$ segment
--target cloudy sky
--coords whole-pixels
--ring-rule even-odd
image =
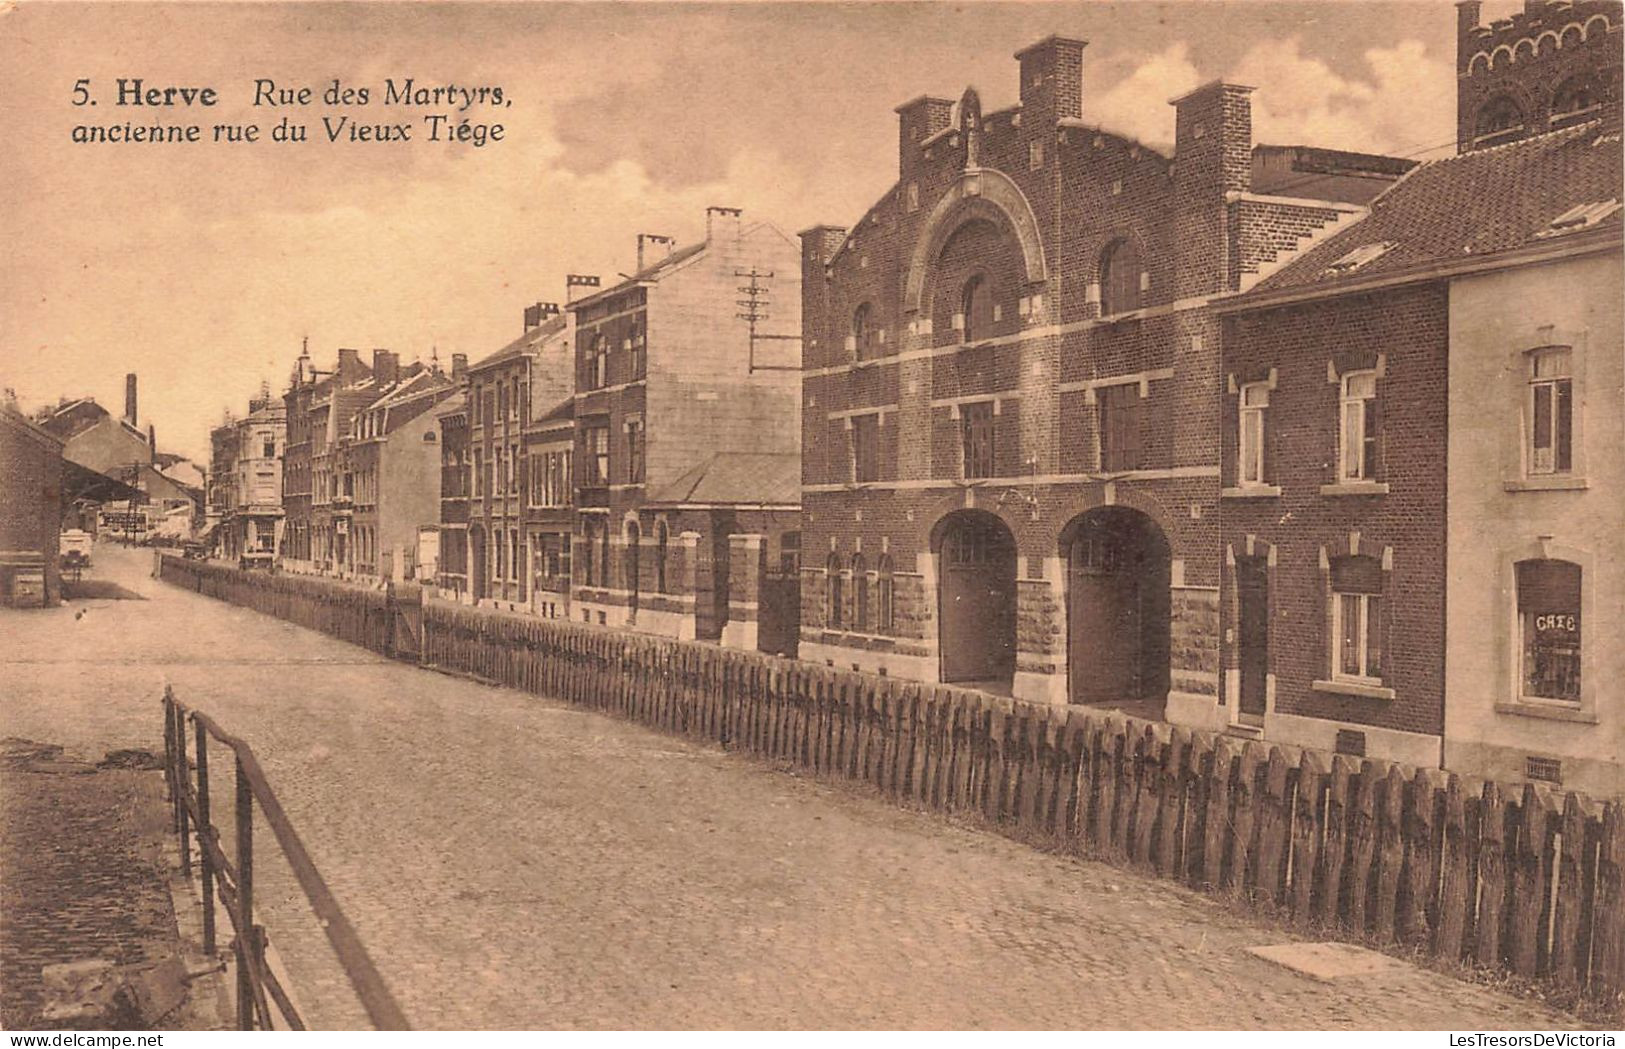
[[[62,5],[24,2],[0,15],[0,180],[10,199],[0,219],[0,379],[29,409],[63,395],[92,395],[117,412],[126,370],[140,374],[142,423],[156,423],[160,447],[203,459],[209,429],[266,381],[280,393],[304,336],[321,366],[342,346],[387,347],[410,357],[489,354],[518,333],[525,303],[563,298],[563,274],[630,272],[638,231],[702,238],[706,205],[738,206],[787,230],[855,220],[895,178],[895,105],[925,92],[953,97],[974,84],[989,111],[1016,101],[1016,50],[1053,32],[1085,38],[1085,119],[1155,144],[1172,141],[1171,97],[1219,75],[1255,85],[1255,139],[1410,154],[1448,152],[1454,136],[1454,11],[1452,3],[1201,3],[567,4]],[[427,142],[420,124],[410,145],[327,143],[320,117],[346,115],[365,123],[416,121],[425,111],[388,110],[380,97],[386,77],[426,84],[501,85],[511,105],[459,114],[505,125],[505,141],[483,147]],[[284,116],[311,126],[307,144],[74,145],[75,124],[145,121],[275,125]],[[216,87],[221,103],[209,110],[117,107],[115,81]],[[276,111],[252,105],[256,77],[315,90],[317,105]],[[373,91],[373,105],[336,110],[319,103],[333,79]],[[80,77],[97,106],[71,105]],[[1489,2],[1487,19],[1517,5]]]

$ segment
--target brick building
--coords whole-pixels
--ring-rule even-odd
[[[958,681],[1045,701],[1111,704],[1183,720],[1211,706],[1219,688],[1219,332],[1211,301],[1249,285],[1286,255],[1348,220],[1407,167],[1403,161],[1303,147],[1254,147],[1248,87],[1212,82],[1177,100],[1174,157],[1088,124],[1082,94],[1083,41],[1052,37],[1019,52],[1020,105],[984,115],[974,89],[955,102],[927,96],[899,106],[899,180],[852,228],[817,226],[802,233],[804,348],[802,658],[929,681]]]
[[[208,515],[214,526],[214,547],[220,556],[247,564],[269,565],[279,554],[285,515],[282,499],[282,461],[287,439],[286,404],[264,392],[249,401],[249,414],[241,419],[229,419],[211,432],[211,470],[207,482]]]
[[[52,607],[62,597],[58,557],[60,528],[63,515],[64,464],[62,439],[26,418],[17,408],[8,389],[0,410],[0,488],[6,495],[0,502],[0,605],[8,607]]]
[[[1616,633],[1625,614],[1625,585],[1606,549],[1617,550],[1621,500],[1620,205],[1622,174],[1618,116],[1593,113],[1590,120],[1421,165],[1373,202],[1370,211],[1224,306],[1223,697],[1210,712],[1217,722],[1255,726],[1269,739],[1516,779],[1545,762],[1568,763],[1572,781],[1618,786],[1620,660],[1589,639]]]
[[[318,371],[311,367],[308,352],[300,355],[289,391],[285,396],[288,433],[284,459],[285,567],[298,571],[333,573],[351,570],[350,523],[354,507],[353,473],[349,469],[349,427],[357,411],[381,395],[370,369],[354,348],[340,348],[333,371]]]
[[[640,237],[638,267],[632,277],[567,305],[574,319],[574,485],[576,497],[571,617],[588,622],[785,652],[794,648],[795,581],[784,574],[799,549],[799,402],[801,272],[795,242],[768,223],[746,223],[737,208],[710,208],[706,239],[651,261],[642,256],[647,242],[670,244],[667,238]],[[738,570],[737,595],[730,597],[730,573]]]
[[[571,552],[574,521],[573,464],[575,439],[573,395],[551,404],[535,403],[534,389],[530,423],[522,429],[526,476],[523,485],[530,581],[530,610],[548,618],[568,618],[571,580]]]
[[[470,601],[467,549],[468,540],[469,496],[472,486],[468,432],[468,401],[465,384],[459,382],[458,391],[432,411],[440,430],[441,471],[439,489],[436,580],[441,596],[458,601]],[[453,376],[459,380],[466,378],[466,355],[454,357]]]
[[[1526,0],[1522,12],[1480,26],[1481,0],[1460,0],[1458,8],[1458,148],[1461,152],[1502,144],[1602,117],[1617,117],[1620,100],[1620,73],[1623,60],[1620,5],[1616,0],[1580,0],[1572,3],[1549,0]]]
[[[401,581],[418,578],[420,528],[438,525],[440,514],[439,487],[442,462],[439,425],[431,409],[456,393],[456,382],[434,365],[426,367],[415,363],[403,369],[394,354],[375,354],[373,377],[385,392],[357,413],[351,425],[349,456],[354,476],[355,504],[352,520],[353,574],[365,582]]]
[[[465,567],[468,600],[515,610],[529,608],[533,573],[530,567],[533,514],[528,500],[527,432],[540,404],[552,408],[570,394],[570,320],[555,303],[539,303],[524,310],[524,332],[510,344],[469,366],[466,384],[466,424],[468,488]]]

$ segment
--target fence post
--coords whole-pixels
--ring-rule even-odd
[[[238,921],[235,948],[237,971],[237,1017],[239,1030],[254,1030],[254,1004],[255,994],[251,963],[254,958],[253,941],[253,850],[252,842],[253,804],[252,790],[240,754],[236,761],[235,798],[236,802],[237,890]]]
[[[205,954],[212,957],[215,951],[214,874],[213,854],[208,839],[212,832],[207,742],[208,731],[200,726],[196,732],[198,820],[199,847],[201,867],[203,912],[202,917],[203,950]]]
[[[176,796],[180,861],[182,874],[189,880],[191,875],[191,856],[189,830],[189,815],[186,803],[189,773],[187,756],[185,716],[176,706],[175,711],[175,753],[177,761],[175,774],[177,787]]]

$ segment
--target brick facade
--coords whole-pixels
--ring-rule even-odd
[[[991,538],[1007,598],[987,599],[1010,651],[990,656],[987,686],[1060,703],[1088,684],[1083,655],[1069,651],[1088,634],[1068,626],[1083,607],[1088,544],[1119,533],[1140,535],[1122,554],[1137,561],[1137,666],[1123,700],[1161,711],[1169,692],[1212,706],[1219,689],[1218,325],[1207,303],[1351,208],[1248,197],[1253,163],[1248,87],[1214,83],[1176,101],[1178,165],[1157,151],[1083,123],[1082,42],[1052,38],[1019,53],[1022,106],[983,116],[974,90],[954,104],[927,96],[899,107],[900,180],[853,227],[818,226],[802,233],[804,292],[802,654],[835,665],[936,681],[954,671],[955,627],[939,620],[969,599],[942,580],[982,539],[959,551],[973,522]]]

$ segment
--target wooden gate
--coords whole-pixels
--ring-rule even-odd
[[[1266,561],[1262,555],[1236,558],[1239,631],[1238,636],[1240,686],[1239,709],[1241,714],[1254,718],[1262,718],[1266,711],[1268,660],[1268,598]]]

